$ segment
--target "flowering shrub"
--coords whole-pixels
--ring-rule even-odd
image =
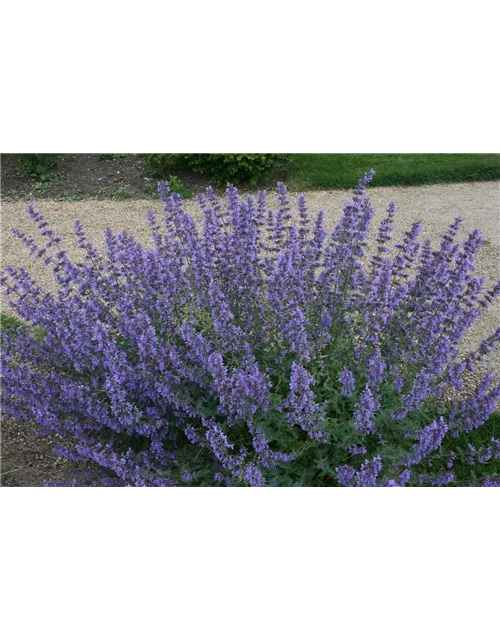
[[[284,167],[291,157],[285,154],[146,154],[144,160],[147,168],[154,177],[164,179],[175,169],[184,169],[207,176],[212,182],[212,184],[224,186],[227,182],[237,185],[245,183],[255,186],[272,170],[278,167]]]
[[[464,242],[456,242],[461,219],[454,220],[435,250],[429,240],[420,240],[420,223],[415,223],[390,250],[396,205],[391,201],[377,233],[372,257],[365,255],[373,208],[365,190],[373,171],[360,180],[331,235],[324,227],[322,211],[312,222],[303,194],[297,198],[298,216],[295,220],[285,185],[278,183],[276,209],[268,210],[265,192],[242,198],[235,187],[228,185],[225,204],[209,189],[197,199],[203,212],[202,229],[184,211],[181,197],[159,183],[163,215],[148,211],[153,246],[143,247],[129,233],[106,231],[103,253],[90,243],[80,222],[75,223],[76,242],[86,257],[80,264],[70,259],[49,222],[32,205],[27,209],[43,240],[41,244],[14,229],[15,236],[52,271],[59,291],[45,293],[23,268],[6,267],[0,281],[17,315],[40,328],[42,337],[14,328],[3,333],[3,402],[6,412],[20,419],[36,421],[42,432],[62,436],[58,454],[76,461],[93,461],[103,472],[87,482],[108,485],[161,486],[183,485],[276,486],[314,485],[387,486],[456,484],[455,465],[474,469],[470,484],[497,485],[500,441],[493,437],[487,446],[476,450],[469,440],[486,421],[500,398],[500,385],[489,373],[472,392],[464,392],[464,379],[500,341],[500,328],[475,351],[461,357],[457,348],[465,331],[500,292],[500,282],[486,291],[482,279],[474,275],[473,258],[482,242],[479,230],[472,231]]]

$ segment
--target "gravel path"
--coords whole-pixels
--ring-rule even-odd
[[[396,237],[416,219],[421,219],[423,226],[422,237],[429,236],[437,239],[454,217],[461,215],[464,219],[462,237],[471,229],[480,228],[486,240],[481,248],[477,259],[478,273],[486,277],[488,286],[500,278],[500,182],[479,182],[417,187],[383,187],[368,189],[376,209],[375,224],[379,221],[389,200],[395,200],[398,205],[395,226]],[[91,240],[98,246],[102,246],[103,231],[108,226],[117,231],[124,229],[134,234],[136,238],[146,244],[151,241],[145,214],[146,209],[158,207],[158,201],[138,200],[121,201],[111,200],[88,200],[69,203],[45,199],[39,207],[51,221],[70,247],[74,219],[81,219]],[[51,272],[39,261],[31,260],[27,250],[8,232],[11,227],[15,226],[31,234],[35,231],[25,212],[26,202],[10,202],[2,204],[1,223],[1,265],[25,265],[39,281],[50,288],[52,284]],[[349,195],[347,191],[316,191],[307,193],[309,208],[313,213],[324,209],[326,226],[330,229],[340,216],[343,204]],[[498,327],[500,315],[500,300],[469,330],[464,340],[464,346],[467,350],[475,346]],[[489,356],[487,365],[500,373],[500,349]],[[199,218],[199,211],[195,200],[186,202],[186,210]]]

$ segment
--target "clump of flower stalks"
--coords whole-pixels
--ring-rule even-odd
[[[41,433],[61,436],[55,453],[75,461],[92,461],[101,472],[78,479],[89,484],[125,486],[217,485],[224,486],[391,486],[456,484],[454,464],[474,464],[473,484],[495,486],[500,479],[488,471],[500,455],[499,439],[480,451],[458,444],[484,424],[500,398],[500,384],[489,373],[472,392],[464,392],[463,380],[500,341],[500,328],[469,355],[459,356],[459,344],[466,330],[500,292],[500,282],[488,290],[474,272],[473,259],[482,242],[479,230],[473,230],[464,242],[455,241],[462,220],[454,220],[436,248],[420,237],[421,225],[416,221],[395,245],[391,245],[396,204],[391,201],[377,233],[373,255],[365,255],[373,208],[365,189],[375,172],[371,171],[359,182],[332,233],[325,228],[322,211],[312,219],[304,195],[297,197],[298,217],[294,219],[286,187],[278,182],[275,206],[270,210],[265,192],[244,197],[230,184],[222,202],[210,187],[197,200],[204,214],[201,228],[184,210],[182,198],[159,182],[162,213],[148,211],[153,246],[144,247],[126,232],[106,231],[104,251],[95,249],[78,220],[74,229],[77,246],[86,254],[83,263],[72,262],[51,225],[32,205],[27,209],[42,242],[13,230],[21,242],[53,272],[58,292],[46,293],[22,267],[7,266],[0,281],[15,313],[44,332],[38,338],[18,327],[3,333],[2,380],[4,410],[17,419],[36,421]]]

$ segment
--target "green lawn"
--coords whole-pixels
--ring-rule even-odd
[[[377,174],[372,182],[372,186],[389,185],[414,185],[433,184],[465,181],[500,180],[500,154],[297,154],[292,156],[286,185],[293,190],[352,188],[363,174],[372,168],[376,170]]]

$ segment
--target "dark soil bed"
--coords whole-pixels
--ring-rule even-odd
[[[17,423],[3,416],[1,427],[1,450],[0,485],[7,487],[19,486],[28,487],[42,487],[51,482],[63,485],[70,485],[73,480],[73,471],[82,472],[90,469],[90,465],[80,464],[66,460],[55,455],[52,449],[53,445],[57,443],[57,437],[41,437],[36,434],[34,425]]]
[[[46,198],[71,201],[82,199],[149,199],[156,197],[156,181],[147,171],[141,154],[107,154],[66,154],[57,156],[54,167],[50,169],[51,179],[43,180],[35,174],[26,175],[21,169],[16,154],[1,154],[1,198],[6,201],[33,200],[37,201]],[[206,183],[199,175],[182,175],[182,181],[188,187],[196,191]]]
[[[23,200],[48,198],[65,200],[91,198],[100,198],[104,199],[117,197],[132,198],[151,197],[155,190],[155,181],[146,175],[141,158],[135,154],[106,160],[99,154],[65,154],[57,157],[57,162],[51,172],[58,175],[53,179],[43,181],[34,174],[27,175],[23,173],[14,154],[1,154],[1,176],[2,200]]]

